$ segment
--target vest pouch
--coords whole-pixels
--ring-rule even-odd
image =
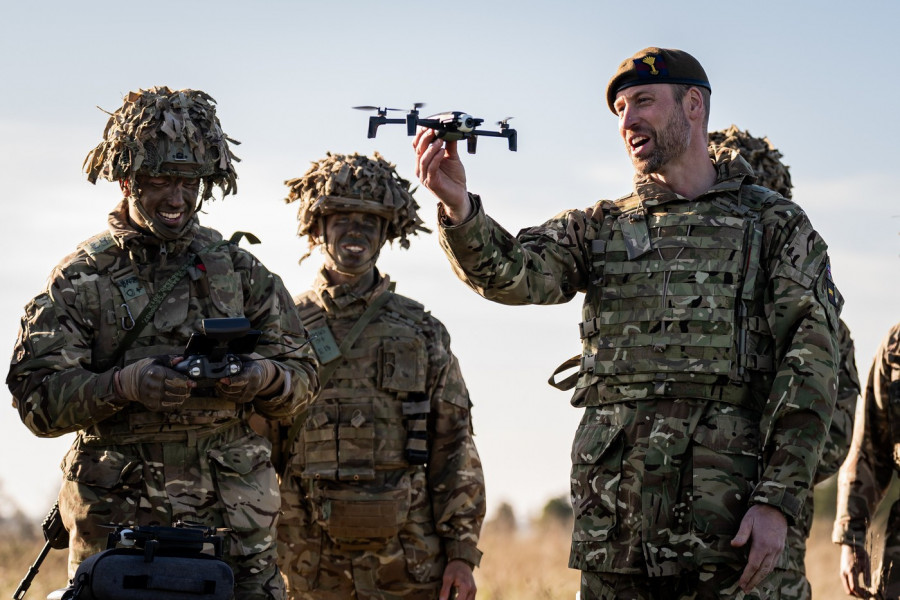
[[[410,491],[408,486],[394,487],[383,489],[361,488],[352,486],[336,489],[323,489],[318,492],[320,524],[332,540],[344,550],[373,550],[384,546],[391,539],[398,535],[401,525],[407,520],[410,508]]]
[[[314,401],[310,407],[301,438],[303,446],[303,452],[296,455],[304,458],[306,463],[298,466],[302,469],[302,476],[306,478],[332,480],[337,479],[338,454],[338,444],[336,432],[339,408],[337,404],[325,404],[322,399]]]
[[[214,252],[202,255],[201,259],[205,268],[209,286],[209,295],[215,308],[225,317],[243,316],[244,285],[240,273],[235,272],[232,260],[227,248],[222,248]]]
[[[375,476],[375,431],[374,398],[355,398],[351,401],[341,402],[339,406],[339,421],[337,433],[337,479],[344,481],[372,481]]]
[[[228,564],[216,557],[200,554],[189,556],[156,556],[147,561],[143,550],[114,548],[93,555],[79,565],[70,587],[80,600],[201,600],[227,600],[233,597],[234,577]]]
[[[385,340],[382,345],[378,363],[378,379],[381,389],[394,392],[425,392],[425,368],[426,362],[425,349],[421,340],[416,337],[407,339]]]

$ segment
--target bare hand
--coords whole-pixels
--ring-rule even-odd
[[[867,552],[864,547],[843,544],[841,548],[840,577],[845,591],[848,595],[859,598],[872,598],[871,587],[871,563]],[[860,576],[862,576],[862,584],[860,584]]]
[[[759,585],[774,569],[784,549],[787,531],[787,520],[783,513],[777,508],[763,504],[755,504],[744,515],[737,533],[731,542],[731,547],[743,547],[749,540],[751,545],[747,563],[738,584],[744,592],[748,593]]]
[[[455,224],[464,221],[471,211],[470,203],[467,195],[465,170],[458,153],[456,140],[447,142],[436,137],[436,132],[429,128],[419,127],[413,143],[417,157],[415,173],[425,187],[429,189],[443,204],[446,216]]]
[[[474,579],[472,567],[464,561],[460,560],[452,560],[446,565],[443,576],[443,582],[439,597],[439,600],[448,600],[452,589],[455,588],[457,592],[456,600],[474,600],[476,595],[477,588]]]

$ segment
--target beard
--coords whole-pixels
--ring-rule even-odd
[[[665,126],[660,130],[651,129],[648,135],[654,142],[654,148],[650,154],[645,157],[632,157],[632,161],[636,171],[642,175],[657,173],[669,162],[679,157],[686,152],[690,141],[690,125],[681,108],[680,103],[676,103]]]

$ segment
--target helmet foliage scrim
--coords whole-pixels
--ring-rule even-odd
[[[781,161],[782,155],[773,145],[767,137],[762,138],[754,137],[747,131],[743,131],[733,125],[724,130],[709,132],[710,150],[714,155],[718,152],[737,152],[752,168],[758,184],[774,191],[789,199],[792,195],[792,184],[788,166]]]
[[[83,167],[89,181],[94,184],[99,177],[112,181],[126,181],[130,189],[135,189],[135,178],[138,173],[154,176],[167,175],[199,177],[202,181],[201,201],[212,197],[212,187],[220,187],[223,197],[237,192],[236,172],[232,163],[241,160],[232,153],[228,143],[240,144],[224,134],[216,114],[215,100],[203,91],[186,89],[173,91],[163,86],[128,93],[121,108],[110,114],[104,133],[104,140],[86,155]]]
[[[298,202],[298,237],[308,236],[310,250],[322,241],[322,233],[319,229],[321,220],[325,215],[337,212],[363,212],[377,215],[386,220],[386,241],[399,240],[399,245],[405,249],[409,247],[409,236],[422,232],[430,233],[417,213],[419,207],[412,195],[415,189],[410,189],[410,182],[398,175],[394,165],[386,160],[376,151],[372,157],[356,154],[347,155],[327,152],[325,158],[314,162],[302,177],[284,181],[290,190],[285,202]]]

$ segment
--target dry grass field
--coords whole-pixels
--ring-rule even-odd
[[[481,568],[476,571],[479,600],[573,600],[579,587],[579,574],[566,567],[569,547],[568,531],[557,529],[536,530],[531,533],[492,535],[490,529],[486,530],[482,546],[485,553]],[[807,568],[813,591],[813,600],[844,600],[850,597],[843,592],[838,576],[840,550],[830,542],[831,524],[830,519],[822,518],[814,526],[807,555]]]
[[[512,531],[490,522],[485,528],[481,545],[484,555],[482,565],[476,572],[479,600],[573,600],[579,584],[579,573],[567,568],[570,530],[560,525],[543,527],[537,526]],[[834,507],[825,499],[820,503],[819,517],[815,523],[809,545],[807,565],[815,600],[829,600],[846,599],[838,579],[839,549],[829,541]],[[20,536],[4,535],[0,547],[0,598],[9,598],[39,552],[42,540],[36,537],[25,539]],[[26,596],[26,600],[42,600],[50,591],[63,586],[65,578],[65,551],[52,550]]]
[[[485,553],[481,568],[476,571],[479,600],[573,600],[579,584],[579,573],[567,568],[569,532],[561,527],[533,529],[530,533],[502,533],[487,527],[481,546]],[[835,600],[848,598],[843,592],[837,577],[839,554],[837,547],[829,543],[830,523],[822,519],[817,522],[810,544],[808,567],[815,600]],[[15,540],[4,539],[0,548],[0,598],[11,598],[15,589],[42,546],[39,539]],[[26,596],[26,600],[41,600],[51,591],[65,585],[65,551],[51,550]]]

